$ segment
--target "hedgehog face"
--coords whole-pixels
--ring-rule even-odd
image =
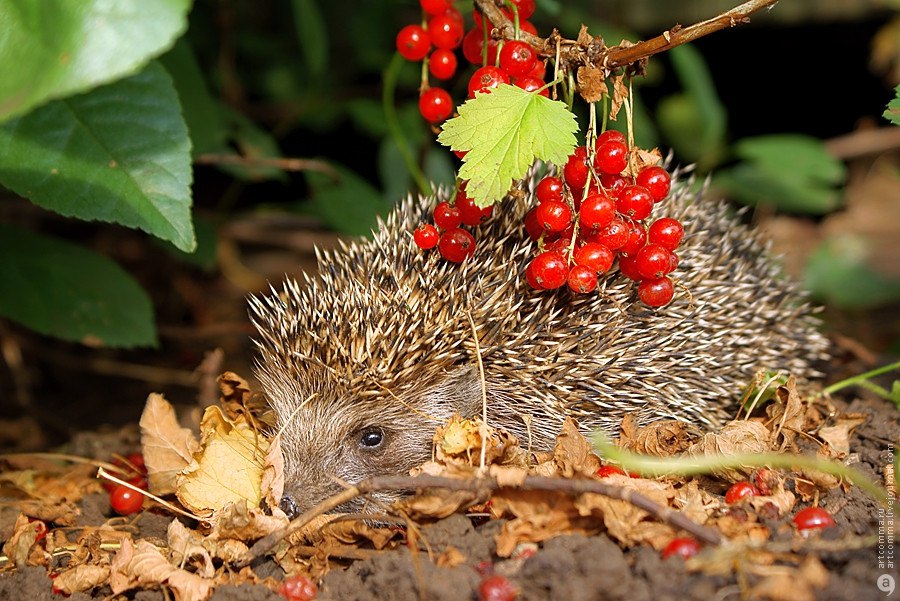
[[[472,385],[473,369],[462,367],[446,371],[440,379],[400,396],[352,388],[321,380],[317,380],[315,396],[304,403],[303,385],[285,386],[286,382],[262,377],[263,384],[280,419],[288,422],[280,424],[283,434],[282,446],[285,460],[285,488],[281,507],[290,516],[295,516],[325,499],[342,491],[347,486],[375,476],[407,474],[410,469],[430,459],[432,438],[436,427],[455,413],[470,415],[477,412],[481,399],[480,384]],[[372,493],[371,498],[382,503],[389,503],[403,496],[402,490]],[[336,508],[340,511],[360,511],[365,509],[369,499],[359,498]]]

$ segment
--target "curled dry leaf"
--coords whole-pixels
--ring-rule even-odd
[[[266,506],[273,509],[273,511],[279,507],[280,500],[283,496],[284,482],[284,459],[281,446],[281,436],[277,435],[271,439],[269,448],[265,455],[262,479],[261,482],[261,493]]]
[[[629,545],[646,542],[658,549],[663,548],[675,534],[672,528],[649,518],[649,514],[631,503],[597,494],[579,495],[574,504],[580,515],[601,519],[609,535],[624,544]],[[612,475],[605,479],[611,483],[641,494],[661,507],[668,507],[677,494],[671,484],[643,479],[635,479],[620,475]]]
[[[47,562],[39,560],[45,555],[35,544],[39,535],[38,527],[24,515],[20,514],[16,520],[12,536],[3,544],[2,551],[12,562],[17,567],[23,567],[27,565],[41,565]],[[34,550],[38,551],[38,557],[34,558]]]
[[[795,377],[790,376],[785,384],[776,389],[775,394],[776,402],[770,403],[766,408],[766,413],[769,417],[769,427],[772,433],[773,448],[783,450],[792,446],[798,433],[809,431],[818,420],[818,416],[807,401],[802,398],[797,389]]]
[[[601,464],[599,457],[593,451],[593,447],[579,430],[576,421],[568,417],[564,421],[561,433],[558,435],[553,455],[553,462],[556,467],[557,476],[570,477],[577,475],[592,476],[597,472]]]
[[[266,515],[260,507],[249,507],[245,502],[235,502],[227,505],[219,514],[211,534],[211,538],[221,540],[252,541],[287,526],[289,521],[283,511],[277,508],[274,509],[272,515]]]
[[[621,108],[628,98],[629,92],[628,88],[624,82],[624,74],[619,73],[611,78],[613,85],[613,89],[609,115],[610,120],[617,121],[617,116]]]
[[[170,524],[167,530],[167,541],[171,560],[176,564],[182,566],[190,564],[196,567],[199,571],[200,575],[206,578],[211,578],[215,572],[210,554],[205,545],[206,538],[197,532],[186,527],[176,518]]]
[[[814,601],[817,597],[815,591],[827,586],[829,578],[828,571],[815,556],[809,555],[799,567],[788,572],[780,571],[768,576],[752,587],[749,593],[749,598],[758,599],[767,599],[771,601]]]
[[[486,442],[485,457],[485,464],[508,461],[507,456],[511,449],[519,450],[517,437],[484,425],[479,418],[465,419],[455,414],[444,426],[438,428],[433,439],[436,460],[441,463],[449,464],[480,465],[482,441]]]
[[[211,522],[215,520],[214,513],[222,509],[229,503],[246,502],[248,506],[255,507],[260,504],[263,467],[269,442],[242,417],[232,422],[216,407],[207,407],[201,422],[201,443],[191,462],[178,476],[176,482],[176,495],[181,503],[191,511],[209,518]]]
[[[488,499],[481,496],[476,492],[463,490],[456,491],[436,490],[419,491],[413,496],[399,500],[392,505],[397,510],[413,519],[430,518],[442,518],[447,517],[459,511],[480,503],[485,503]]]
[[[83,564],[61,572],[53,581],[54,588],[66,595],[70,595],[76,592],[84,592],[106,584],[110,574],[110,565]]]
[[[162,552],[149,542],[142,540],[133,545],[130,540],[125,539],[111,564],[109,583],[114,594],[120,594],[132,588],[166,586],[172,590],[176,601],[205,601],[210,595],[215,585],[214,581],[175,567],[163,556]]]
[[[641,454],[662,457],[672,456],[684,451],[697,441],[702,434],[698,428],[685,422],[676,420],[659,420],[642,427],[638,426],[633,414],[627,414],[623,419],[620,429],[619,445],[623,448]]]
[[[770,431],[758,421],[745,421],[741,420],[727,423],[718,433],[706,433],[701,440],[687,449],[686,454],[693,457],[724,456],[747,453],[760,453],[769,450]],[[722,469],[712,471],[715,475],[726,480],[733,482],[743,479],[753,469],[749,467],[737,469]]]
[[[157,495],[169,494],[175,491],[175,482],[179,473],[191,463],[193,456],[199,449],[199,444],[190,429],[180,427],[173,407],[162,395],[154,393],[149,395],[139,423],[141,430],[141,440],[144,459],[148,472],[148,481],[150,490]]]
[[[604,79],[603,72],[601,69],[590,65],[583,65],[578,68],[577,73],[577,82],[579,91],[581,95],[586,102],[592,103],[601,101],[608,92]]]
[[[821,427],[816,434],[834,451],[836,457],[841,458],[845,457],[849,454],[850,450],[849,442],[852,431],[857,427],[863,424],[868,419],[866,415],[855,413],[842,415],[837,418],[835,425]]]
[[[784,488],[783,482],[779,482],[776,488],[772,490],[770,494],[763,496],[752,496],[745,498],[745,502],[753,508],[758,514],[765,515],[770,514],[773,506],[776,510],[779,517],[786,515],[791,511],[796,503],[796,498],[794,494]]]

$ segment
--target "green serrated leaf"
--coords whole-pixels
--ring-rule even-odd
[[[510,189],[514,180],[522,178],[536,159],[562,164],[577,145],[575,134],[578,128],[576,120],[564,103],[503,83],[489,93],[479,94],[459,107],[459,116],[446,122],[437,141],[457,151],[466,151],[459,177],[468,181],[467,193],[479,207],[485,207],[502,198]]]
[[[151,63],[143,72],[84,94],[52,102],[0,126],[0,183],[35,203],[64,215],[90,220],[113,222],[140,229],[172,243],[189,253],[196,245],[191,220],[191,175],[190,141],[171,79],[159,64]]]
[[[148,346],[157,344],[152,307],[149,297],[125,271],[111,260],[74,244],[0,224],[0,314],[44,334],[67,340],[118,347]]]
[[[900,84],[895,89],[895,98],[891,100],[883,114],[884,118],[896,125],[900,125]]]
[[[48,100],[86,91],[97,86],[137,72],[151,59],[167,49],[187,27],[187,14],[192,0],[32,0],[3,0],[0,5],[0,64],[4,75],[0,79],[0,120],[19,115]]]

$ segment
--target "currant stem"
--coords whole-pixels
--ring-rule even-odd
[[[427,195],[432,194],[432,188],[415,160],[400,126],[395,107],[395,92],[399,73],[406,61],[397,51],[383,73],[382,107],[385,117],[385,122],[391,137],[395,142],[407,168],[421,193]]]

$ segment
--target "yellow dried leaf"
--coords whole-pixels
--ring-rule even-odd
[[[284,483],[284,459],[281,447],[281,436],[277,434],[270,442],[269,448],[265,456],[264,469],[261,484],[261,492],[266,505],[273,510],[277,509],[283,495]]]
[[[252,507],[258,506],[262,497],[261,486],[264,462],[269,443],[242,418],[231,423],[218,407],[207,407],[201,422],[201,448],[194,456],[192,461],[178,476],[176,483],[176,495],[182,504],[195,513],[207,515],[222,509],[229,503],[245,502]]]
[[[167,586],[172,590],[176,601],[205,601],[210,595],[215,585],[214,581],[175,567],[168,562],[159,549],[147,541],[142,540],[134,544],[126,538],[111,563],[110,586],[114,594],[119,594],[129,589],[144,585],[157,586]]]
[[[194,453],[198,452],[199,444],[191,430],[180,426],[172,406],[162,395],[154,393],[149,395],[140,420],[142,450],[148,473],[149,489],[156,494],[162,495],[174,492],[176,476],[191,462]]]

